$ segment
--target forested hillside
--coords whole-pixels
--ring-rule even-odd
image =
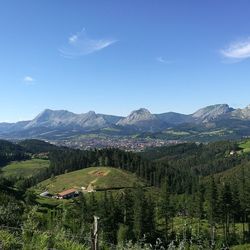
[[[18,160],[22,160],[30,158],[23,148],[18,145],[12,143],[4,140],[0,140],[0,166],[2,166],[11,161]]]
[[[49,166],[38,171],[34,171],[33,175],[19,176],[9,178],[0,173],[0,245],[5,249],[65,249],[90,249],[92,238],[91,234],[94,215],[99,217],[99,243],[100,249],[133,249],[174,249],[178,247],[182,249],[223,249],[235,245],[243,245],[250,242],[250,155],[246,152],[242,152],[239,143],[226,141],[207,144],[200,144],[190,143],[151,149],[139,154],[113,149],[94,150],[84,151],[65,148],[59,148],[43,142],[30,140],[17,144],[4,141],[0,142],[2,168],[10,162],[32,159],[46,153],[50,162]],[[74,178],[74,171],[88,168],[92,169],[99,166],[117,168],[128,173],[133,173],[146,184],[142,186],[140,181],[132,187],[112,190],[112,177],[109,181],[109,191],[100,191],[88,193],[81,193],[77,198],[66,200],[58,200],[51,198],[41,198],[36,190],[42,180],[53,185],[58,175],[72,172],[69,178]],[[67,188],[78,184],[75,178],[71,185],[67,179]],[[59,188],[63,186],[62,179],[60,183]],[[84,184],[80,181],[79,186]]]

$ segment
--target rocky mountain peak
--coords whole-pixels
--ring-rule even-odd
[[[150,113],[150,111],[144,108],[140,108],[140,109],[130,112],[132,113],[128,116],[131,118],[137,118],[141,120],[141,119],[145,119],[145,120],[149,119],[153,119],[151,118],[155,119],[155,116],[154,115]]]
[[[83,114],[86,118],[90,119],[95,118],[97,117],[96,113],[94,111],[90,111],[88,112],[84,114]]]
[[[237,118],[240,119],[244,119],[242,120],[249,119],[250,119],[250,105],[246,106],[246,107],[242,109],[238,109],[232,112],[232,116]]]
[[[153,120],[157,120],[157,117],[154,115],[150,113],[150,111],[144,108],[140,108],[140,109],[133,111],[126,117],[120,120],[117,124],[120,125],[124,126],[127,125],[134,125],[139,122]]]
[[[203,122],[207,122],[211,121],[232,111],[233,109],[228,106],[230,105],[224,104],[218,104],[214,105],[208,106],[207,107],[200,109],[191,115],[193,116],[192,117],[199,121]]]

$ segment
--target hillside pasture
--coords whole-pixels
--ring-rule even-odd
[[[83,187],[87,189],[102,190],[107,190],[132,187],[136,185],[144,185],[142,181],[138,179],[135,174],[130,173],[119,169],[108,167],[92,167],[88,168],[75,171],[54,177],[46,180],[42,182],[37,185],[37,189],[40,191],[48,190],[50,193],[54,194],[71,188],[75,188],[80,190]]]
[[[2,168],[1,167],[3,176],[7,178],[12,177],[20,177],[27,178],[33,176],[42,170],[43,170],[49,167],[49,162],[48,160],[38,159],[33,159],[29,160],[23,161],[18,161],[12,162]]]
[[[245,153],[250,153],[250,140],[245,140],[247,141],[244,141],[239,144],[239,148]]]

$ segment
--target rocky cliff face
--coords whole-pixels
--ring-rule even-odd
[[[117,125],[125,126],[130,125],[135,125],[144,121],[151,121],[158,120],[158,118],[154,115],[149,112],[150,111],[144,108],[141,108],[141,109],[133,111],[126,117],[117,122]]]
[[[166,123],[158,118],[156,115],[150,113],[150,111],[144,108],[141,108],[141,109],[133,111],[126,117],[117,122],[116,126],[117,125],[124,127],[132,127],[140,131],[153,132],[159,131],[165,128],[166,127]]]
[[[246,120],[250,120],[250,106],[249,104],[246,108],[242,109],[237,109],[232,112],[232,117],[234,117],[240,119]]]
[[[194,113],[193,112],[192,116],[196,121],[204,123],[212,121],[221,117],[233,111],[233,109],[228,106],[230,105],[224,104],[216,104],[218,105],[213,105],[200,109]]]

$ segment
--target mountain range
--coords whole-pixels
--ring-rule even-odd
[[[102,114],[98,114],[92,111],[82,114],[77,114],[64,110],[53,110],[47,109],[36,116],[33,120],[27,121],[22,121],[15,123],[0,123],[0,137],[3,138],[21,139],[26,138],[35,138],[46,139],[55,138],[60,139],[66,136],[75,136],[86,133],[103,133],[125,135],[137,134],[141,135],[165,138],[170,139],[182,137],[184,139],[194,135],[208,135],[209,138],[214,135],[225,135],[225,138],[250,136],[250,105],[242,109],[235,109],[226,104],[217,104],[202,108],[190,115],[183,114],[172,112],[168,112],[160,114],[153,114],[148,110],[143,108],[133,111],[126,117]]]

